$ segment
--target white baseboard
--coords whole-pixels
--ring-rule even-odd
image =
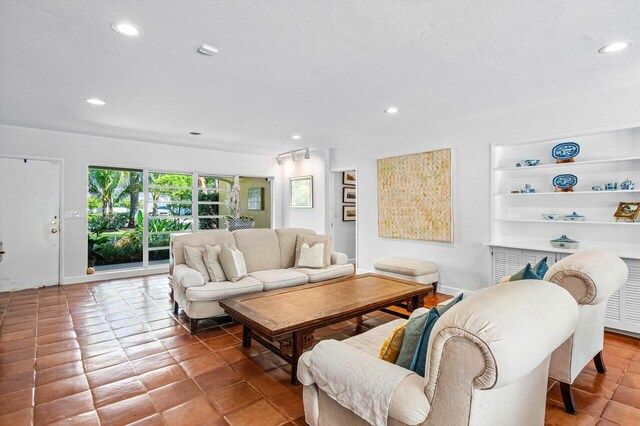
[[[154,266],[146,269],[140,268],[112,271],[97,272],[91,275],[87,275],[63,278],[62,285],[74,284],[106,280],[110,280],[143,276],[148,275],[167,273],[169,272],[169,265],[164,265],[162,266]]]

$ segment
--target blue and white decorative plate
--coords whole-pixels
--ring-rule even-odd
[[[564,189],[570,188],[576,185],[578,181],[578,179],[575,175],[571,174],[562,174],[554,177],[552,182],[554,187]]]
[[[552,157],[556,159],[563,160],[568,160],[577,156],[580,152],[580,147],[578,143],[574,142],[563,142],[554,146],[552,150]]]

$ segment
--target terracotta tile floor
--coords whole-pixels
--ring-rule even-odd
[[[196,338],[189,335],[184,315],[172,316],[172,303],[168,296],[169,287],[165,276],[152,276],[142,278],[48,288],[0,294],[0,425],[57,424],[161,424],[260,425],[303,424],[302,387],[289,384],[289,365],[258,344],[247,350],[241,348],[241,327],[233,324],[217,325],[211,321],[203,322]],[[606,333],[605,358],[609,373],[598,376],[593,365],[588,366],[575,383],[575,397],[580,411],[576,417],[563,412],[558,385],[551,381],[547,407],[548,424],[640,424],[640,340]],[[346,321],[316,331],[316,337],[342,339],[357,333],[353,322]],[[365,327],[374,327],[396,317],[376,311],[365,318]],[[425,305],[430,306],[449,297],[439,295],[427,298]]]

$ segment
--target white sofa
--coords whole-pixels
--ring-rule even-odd
[[[548,370],[552,352],[574,332],[578,317],[578,307],[571,295],[556,285],[543,281],[525,280],[506,286],[494,286],[474,293],[447,311],[435,324],[429,340],[424,378],[414,373],[408,373],[392,392],[388,408],[387,425],[544,425]],[[364,333],[333,344],[341,345],[340,362],[314,364],[317,347],[301,356],[298,367],[298,378],[304,386],[303,392],[305,419],[309,425],[366,425],[367,421],[353,412],[361,406],[368,407],[378,396],[374,395],[377,382],[371,383],[370,378],[385,369],[388,376],[407,374],[407,370],[377,358],[383,342],[403,320],[396,320]],[[328,386],[326,377],[340,377]],[[419,308],[411,316],[423,314],[427,309]],[[352,409],[346,407],[345,394],[349,396]],[[342,365],[349,365],[349,371],[341,371]],[[333,395],[331,389],[339,389]]]
[[[284,228],[282,229],[249,229],[232,231],[220,230],[205,231],[174,236],[171,241],[171,260],[170,270],[176,314],[180,306],[191,320],[191,333],[195,334],[199,319],[207,318],[224,314],[223,309],[218,305],[219,300],[245,294],[264,291],[322,281],[352,275],[355,267],[349,263],[346,254],[333,252],[331,258],[331,265],[323,269],[294,268],[296,240],[298,235],[315,235],[314,230],[299,228]],[[202,247],[206,245],[220,245],[226,244],[241,251],[244,256],[247,268],[248,276],[236,282],[206,282],[198,271],[190,268],[185,263],[184,246]]]

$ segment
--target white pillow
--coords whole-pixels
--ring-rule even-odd
[[[297,266],[303,268],[308,268],[321,269],[325,267],[324,262],[324,253],[325,245],[322,243],[317,243],[310,247],[307,243],[303,243],[300,249],[300,257]]]
[[[223,269],[219,260],[219,255],[221,251],[221,247],[218,245],[206,245],[204,249],[204,262],[210,278],[214,282],[221,282],[226,281],[226,277]]]
[[[230,247],[226,244],[224,244],[219,255],[219,260],[226,277],[229,281],[236,282],[246,277],[247,273],[246,264],[244,258],[243,253],[236,249]]]
[[[203,276],[205,283],[210,281],[210,279],[208,271],[204,261],[203,254],[204,248],[200,247],[184,246],[184,255],[187,266],[199,272]]]

